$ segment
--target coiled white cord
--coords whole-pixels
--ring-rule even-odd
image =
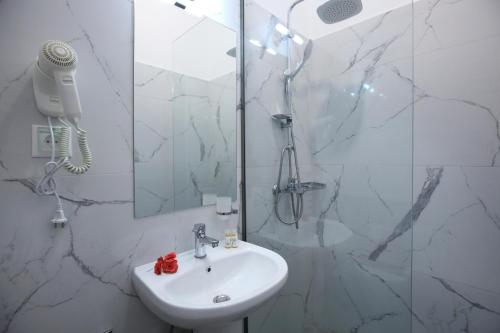
[[[69,156],[70,133],[69,124],[60,118],[59,120],[67,126],[62,128],[60,140],[60,155],[67,158],[63,161],[63,166],[68,172],[79,175],[83,174],[87,172],[91,166],[92,162],[92,154],[89,148],[88,143],[86,131],[80,128],[76,122],[74,126],[77,134],[79,149],[81,153],[82,157],[82,161],[81,165],[76,165],[68,158]]]
[[[51,117],[48,117],[48,122],[50,134],[51,142],[51,160],[44,165],[44,175],[36,185],[35,192],[39,195],[55,195],[57,202],[56,213],[54,217],[51,221],[56,227],[59,225],[63,226],[68,221],[64,214],[63,205],[57,190],[56,182],[54,178],[55,173],[63,166],[67,159],[66,157],[61,158],[59,161],[55,162],[55,153],[56,149],[55,144],[55,139]]]
[[[73,121],[74,126],[77,133],[78,142],[82,158],[82,165],[74,165],[69,159],[70,139],[70,126],[63,118],[58,118],[65,126],[61,127],[59,138],[59,151],[60,159],[56,162],[55,157],[56,149],[54,131],[51,117],[48,117],[48,121],[51,143],[51,160],[44,165],[44,175],[35,186],[35,192],[39,195],[54,195],[57,201],[57,204],[55,216],[50,220],[56,228],[59,225],[63,227],[68,220],[65,216],[61,199],[57,191],[57,185],[54,176],[57,171],[63,167],[69,172],[79,175],[87,172],[91,165],[92,161],[92,155],[89,148],[87,139],[86,132],[79,127],[77,122]]]

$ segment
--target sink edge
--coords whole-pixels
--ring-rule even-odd
[[[237,303],[220,303],[212,307],[202,307],[195,309],[176,305],[168,302],[157,296],[153,288],[150,288],[141,277],[141,274],[145,274],[145,270],[152,274],[150,271],[154,263],[150,263],[136,267],[134,269],[132,278],[133,284],[140,299],[152,312],[165,321],[180,327],[189,328],[196,328],[205,325],[211,325],[222,322],[227,322],[241,319],[245,317],[258,307],[276,295],[286,282],[288,277],[288,266],[285,260],[277,253],[268,249],[249,243],[241,241],[243,247],[266,253],[275,258],[278,265],[285,270],[285,274],[280,278],[270,281],[270,286],[259,292],[258,296],[252,299],[242,300]],[[193,251],[187,251],[182,254],[188,253]]]

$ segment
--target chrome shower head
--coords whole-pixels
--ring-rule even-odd
[[[305,63],[310,57],[312,52],[313,44],[311,40],[309,40],[306,45],[304,50],[303,59],[302,61]]]
[[[323,22],[327,24],[331,24],[339,22],[354,16],[358,14],[362,11],[363,7],[361,0],[330,0],[318,7],[317,12],[318,15]]]
[[[310,39],[305,46],[303,56],[301,60],[295,69],[291,72],[288,70],[284,72],[285,77],[293,80],[295,77],[301,70],[310,57],[312,53],[313,45],[313,43]]]

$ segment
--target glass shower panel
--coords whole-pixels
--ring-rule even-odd
[[[418,209],[419,200],[412,208],[412,119],[413,113],[412,2],[399,7],[377,8],[377,13],[368,6],[358,15],[336,24],[324,24],[316,13],[318,2],[306,0],[295,7],[291,15],[291,33],[304,39],[304,43],[290,40],[276,29],[278,22],[286,26],[287,5],[261,0],[245,0],[246,138],[247,235],[249,241],[279,252],[287,261],[290,270],[287,284],[279,294],[249,318],[249,333],[353,332],[410,332],[412,316],[411,303],[412,211]],[[301,62],[308,40],[312,41],[312,54],[292,82],[292,115],[301,182],[326,183],[326,189],[305,192],[303,215],[297,227],[280,223],[275,214],[275,198],[271,190],[277,179],[281,150],[289,143],[285,129],[270,116],[279,113],[287,114],[284,73],[288,66],[287,42],[291,43],[291,65],[293,69]],[[277,204],[280,212],[290,212],[289,201],[282,199]]]

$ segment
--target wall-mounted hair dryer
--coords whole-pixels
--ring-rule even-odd
[[[88,171],[91,165],[92,160],[92,156],[88,146],[86,132],[79,127],[79,121],[81,117],[81,107],[75,77],[75,72],[77,64],[77,53],[71,46],[64,42],[55,40],[49,40],[44,43],[40,49],[37,61],[34,67],[33,82],[34,92],[36,104],[40,112],[48,117],[56,117],[64,124],[59,145],[60,156],[65,158],[61,165],[68,171],[75,174],[82,174]],[[69,159],[69,123],[73,126],[77,133],[79,146],[82,156],[82,164],[78,166],[73,164]]]

